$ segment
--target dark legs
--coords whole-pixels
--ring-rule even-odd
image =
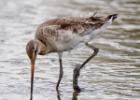
[[[83,62],[81,66],[79,66],[75,67],[73,77],[73,88],[76,92],[80,92],[81,90],[79,86],[78,85],[78,78],[80,75],[80,70],[95,56],[96,56],[99,50],[99,49],[87,43],[86,42],[86,46],[90,47],[89,48],[93,49],[93,51],[94,51],[92,55],[90,56]],[[59,53],[59,59],[60,67],[59,78],[57,83],[56,90],[59,91],[58,88],[60,83],[63,76],[63,72],[62,59],[62,53]]]
[[[80,70],[91,60],[94,56],[96,56],[99,50],[99,49],[87,43],[86,42],[86,46],[87,46],[92,49],[94,50],[93,54],[86,59],[82,64],[83,65],[75,67],[73,77],[73,89],[78,92],[82,91],[81,90],[79,86],[78,85],[78,78],[80,74]]]
[[[73,93],[72,100],[78,100],[78,97],[79,93],[74,91]]]
[[[57,99],[60,100],[61,100],[60,91],[58,89],[57,94]]]
[[[78,100],[78,97],[79,93],[74,91],[72,95],[72,99],[70,100]],[[61,95],[59,90],[55,92],[57,92],[57,100],[62,100]]]
[[[63,72],[62,59],[62,54],[60,52],[59,57],[60,69],[58,82],[57,83],[56,89],[58,92],[58,88],[60,83],[63,76]]]

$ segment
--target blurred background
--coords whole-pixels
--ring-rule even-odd
[[[58,59],[56,54],[51,54],[47,56],[38,56],[36,67],[35,81],[34,94],[34,100],[140,100],[140,0],[0,0],[0,100],[29,100],[30,86],[30,63],[25,51],[25,47],[27,42],[34,37],[35,32],[38,25],[44,21],[54,18],[65,16],[89,16],[98,11],[97,15],[106,15],[114,13],[118,13],[119,15],[118,19],[103,33],[98,36],[92,41],[100,50],[99,54],[89,63],[86,66],[84,70],[82,70],[81,75],[79,81],[81,87],[85,89],[77,96],[73,95],[72,83],[72,79],[73,69],[76,65],[82,63],[92,52],[91,50],[84,47],[80,47],[71,51],[71,53],[65,53],[63,58],[64,60],[64,76],[60,86],[60,94],[58,97],[55,88],[58,77],[59,68],[58,63]]]

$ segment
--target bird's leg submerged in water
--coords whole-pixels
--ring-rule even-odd
[[[60,91],[58,89],[57,94],[57,99],[60,100],[61,100]]]
[[[82,91],[81,90],[79,86],[78,85],[78,78],[80,75],[80,71],[85,65],[86,64],[95,56],[96,56],[99,50],[98,48],[94,47],[94,46],[87,43],[85,45],[94,50],[93,54],[86,59],[82,64],[82,65],[75,67],[73,77],[73,89],[78,92]]]
[[[59,61],[60,67],[59,78],[57,84],[56,89],[58,92],[58,88],[60,83],[63,76],[63,71],[62,58],[62,53],[59,53]]]

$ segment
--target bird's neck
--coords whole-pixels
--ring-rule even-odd
[[[40,55],[44,55],[48,53],[50,51],[48,47],[41,42],[42,41],[37,40],[38,44],[38,54]]]

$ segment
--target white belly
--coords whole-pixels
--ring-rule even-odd
[[[79,44],[82,43],[82,37],[79,36],[79,35],[69,32],[62,35],[61,33],[61,36],[57,39],[59,40],[54,43],[56,43],[56,47],[58,51],[68,51],[74,48]]]
[[[68,51],[74,48],[81,43],[85,43],[90,41],[94,38],[96,34],[100,32],[100,30],[95,30],[95,31],[87,35],[81,36],[77,34],[72,33],[62,34],[64,35],[60,34],[62,35],[58,38],[58,41],[55,41],[55,44],[58,51]]]

